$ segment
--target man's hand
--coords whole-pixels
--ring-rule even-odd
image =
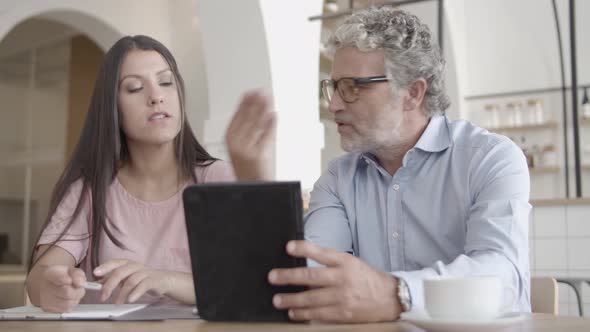
[[[272,160],[273,146],[276,127],[276,117],[275,112],[271,111],[270,100],[259,91],[253,91],[245,94],[242,99],[238,109],[233,117],[229,126],[226,132],[226,141],[228,152],[238,180],[272,180]]]
[[[289,309],[289,317],[294,320],[313,320],[339,322],[368,322],[393,321],[400,317],[401,305],[397,296],[397,279],[389,274],[374,270],[361,260],[349,254],[330,249],[323,248],[306,241],[290,241],[287,245],[287,252],[293,256],[311,259],[327,267],[278,269],[273,269],[268,276],[270,283],[276,285],[299,285],[310,286],[310,290],[293,294],[277,294],[272,301],[277,309]]]
[[[121,287],[114,303],[121,304],[126,302],[131,303],[135,302],[144,294],[149,292],[151,295],[160,296],[166,295],[171,289],[173,281],[170,275],[163,271],[152,269],[147,267],[142,264],[126,260],[111,260],[97,267],[94,271],[94,275],[101,278],[103,285],[100,298],[103,302],[110,298],[114,290],[118,287]]]

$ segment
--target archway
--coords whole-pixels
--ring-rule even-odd
[[[0,27],[0,95],[4,102],[0,115],[3,119],[0,124],[0,215],[0,265],[16,272],[25,270],[30,249],[40,227],[46,216],[51,192],[54,184],[63,168],[73,144],[78,138],[98,67],[106,49],[120,34],[106,24],[86,14],[63,10],[50,10],[43,13],[36,11],[27,13],[25,8],[18,8],[1,20]],[[22,297],[17,295],[24,291],[20,285],[0,301],[0,307],[22,305]]]

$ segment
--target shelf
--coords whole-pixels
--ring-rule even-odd
[[[33,165],[44,164],[60,163],[64,161],[64,152],[59,149],[38,149],[31,152],[32,156],[25,151],[15,152],[0,152],[0,155],[2,155],[2,161],[0,161],[0,167],[9,167]]]
[[[558,172],[562,168],[558,166],[539,166],[541,167],[537,167],[529,168],[529,173],[532,174],[539,174],[554,173]],[[590,171],[590,164],[585,164],[587,165],[581,165],[581,170],[584,171]]]
[[[24,283],[26,280],[26,271],[24,271],[19,273],[15,272],[11,272],[7,273],[0,272],[0,283]]]
[[[553,129],[557,128],[558,124],[558,123],[554,121],[549,121],[544,123],[538,124],[533,124],[517,126],[505,126],[490,128],[488,128],[489,131],[498,132],[518,131],[529,130]],[[590,121],[589,119],[589,123],[590,125]]]
[[[560,168],[561,167],[555,166],[541,166],[537,167],[529,168],[529,172],[531,175],[540,174],[555,173],[559,172]]]
[[[320,72],[328,74],[331,72],[333,59],[327,54],[323,52],[320,52]]]
[[[0,193],[0,203],[5,202],[20,202],[24,201],[24,193],[2,193],[4,192]],[[37,196],[38,195],[31,195],[31,199],[29,199],[33,202],[37,200],[39,200]]]
[[[554,173],[558,172],[561,168],[557,166],[540,166],[542,167],[537,167],[529,168],[529,173],[532,174]],[[590,171],[590,165],[582,165],[581,168],[582,171]]]
[[[19,276],[27,273],[27,268],[25,265],[11,264],[0,264],[0,276],[7,276],[4,278],[11,278],[15,276]]]
[[[590,198],[562,198],[560,199],[531,199],[530,202],[534,207],[543,206],[555,206],[586,205],[590,205]]]

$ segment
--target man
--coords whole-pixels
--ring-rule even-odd
[[[444,90],[444,62],[428,28],[413,15],[386,6],[362,10],[352,15],[331,37],[328,45],[335,51],[331,79],[322,82],[323,94],[338,126],[342,147],[349,153],[333,161],[314,186],[305,225],[306,241],[292,241],[287,246],[287,253],[319,263],[320,267],[272,270],[268,280],[275,285],[293,284],[310,286],[310,290],[295,294],[278,294],[273,300],[277,308],[288,309],[292,319],[350,322],[395,321],[403,311],[423,308],[422,280],[439,276],[496,276],[517,291],[518,300],[512,309],[516,311],[530,311],[528,253],[529,177],[527,164],[521,150],[507,138],[490,133],[465,121],[452,122],[443,114],[450,104]],[[246,96],[228,131],[228,147],[237,172],[254,179],[268,177],[264,167],[275,119],[264,97],[255,93]]]

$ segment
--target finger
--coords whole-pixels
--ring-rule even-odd
[[[82,298],[85,294],[85,289],[83,288],[76,288],[69,285],[64,285],[57,288],[52,292],[53,296],[59,299],[68,301],[73,300],[78,300]]]
[[[54,266],[49,268],[44,272],[44,276],[47,281],[56,286],[71,285],[72,283],[72,278],[68,275],[68,266]]]
[[[313,267],[301,267],[299,268],[294,268],[272,269],[268,275],[269,282],[274,285],[294,285],[317,286],[330,286],[335,285],[339,282],[340,274],[335,268]]]
[[[129,263],[118,268],[112,271],[111,274],[106,277],[106,281],[104,282],[103,287],[101,294],[101,301],[105,301],[109,298],[116,287],[125,279],[129,276],[143,268],[143,266],[139,264],[133,263]]]
[[[105,301],[110,298],[117,287],[120,287],[126,278],[140,270],[143,267],[139,264],[133,263],[128,263],[128,264],[121,266],[117,269],[113,270],[107,275],[104,278],[101,294],[101,301]]]
[[[131,293],[128,298],[128,303],[133,303],[136,301],[147,292],[152,288],[150,284],[147,279],[145,279],[140,283],[139,283]]]
[[[272,142],[275,136],[276,130],[276,123],[277,121],[276,112],[270,112],[264,115],[263,123],[261,126],[261,134],[257,141],[257,145],[261,146],[265,146],[267,142]]]
[[[261,92],[256,94],[253,99],[248,110],[248,117],[245,122],[245,124],[252,124],[256,127],[259,127],[262,121],[265,114],[269,113],[270,109],[270,98]]]
[[[332,249],[327,248],[323,248],[311,242],[302,240],[294,240],[287,243],[286,249],[289,254],[295,257],[299,257],[311,259],[325,266],[341,266],[354,257],[349,254]]]
[[[260,130],[265,113],[268,113],[269,109],[269,102],[267,97],[260,93],[249,96],[248,102],[241,105],[238,112],[241,116],[232,123],[231,132],[236,139],[246,140],[246,143],[256,141],[259,135],[256,135]]]
[[[109,261],[104,263],[94,269],[93,274],[98,277],[102,277],[107,275],[107,274],[116,269],[129,263],[131,263],[127,260],[111,260]]]
[[[317,307],[321,307],[338,304],[340,301],[341,295],[337,288],[329,287],[331,288],[321,288],[295,293],[276,294],[273,298],[273,303],[276,308],[281,309],[312,308]]]
[[[312,308],[290,309],[289,312],[289,316],[292,320],[299,321],[307,321],[312,320],[334,322],[354,322],[353,312],[341,308],[336,306],[328,306],[324,307]]]
[[[243,111],[245,115],[242,124],[246,126],[250,125],[256,122],[269,108],[269,98],[264,94],[262,90],[257,90],[251,95],[249,97],[247,101],[243,106]]]
[[[74,287],[81,288],[87,280],[84,271],[78,268],[70,267],[68,270],[68,274],[72,280],[72,283]]]
[[[125,303],[128,298],[128,296],[137,286],[139,284],[148,277],[147,273],[140,271],[130,276],[124,281],[123,285],[120,290],[115,303],[117,304],[121,304]]]
[[[250,117],[250,113],[253,105],[257,102],[257,95],[261,94],[261,90],[252,90],[247,92],[243,95],[237,110],[231,120],[228,129],[229,131],[233,131],[239,128],[244,124],[247,123],[247,119]]]

